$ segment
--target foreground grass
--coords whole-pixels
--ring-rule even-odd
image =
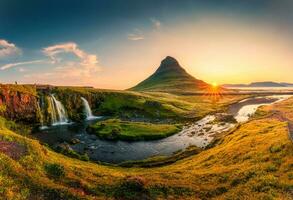
[[[191,156],[166,166],[150,168],[126,168],[111,166],[105,166],[73,159],[56,153],[41,145],[36,140],[32,140],[8,130],[4,125],[0,123],[0,132],[1,140],[9,141],[21,145],[26,148],[26,152],[19,160],[15,160],[4,153],[0,153],[0,193],[2,199],[176,199],[292,199],[293,181],[293,146],[288,136],[288,127],[286,123],[270,115],[270,107],[262,111],[262,117],[254,119],[247,123],[242,125],[219,140],[216,146],[201,152],[196,152]],[[292,99],[277,105],[288,113],[293,113]]]
[[[99,138],[111,140],[125,140],[129,141],[140,140],[153,140],[167,137],[180,131],[181,128],[180,125],[166,124],[157,124],[141,122],[122,121],[118,119],[108,119],[110,120],[101,121],[89,126],[87,129],[90,133],[97,135]]]

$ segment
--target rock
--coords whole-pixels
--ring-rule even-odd
[[[71,141],[71,144],[76,144],[80,143],[80,140],[76,138],[72,138],[74,139],[71,139],[70,143]]]
[[[67,151],[73,151],[73,150],[68,143],[64,142],[60,144],[59,144],[55,147],[56,151],[60,152]]]
[[[224,113],[219,113],[215,115],[216,117],[216,121],[224,123],[224,122],[227,123],[237,123],[237,122],[233,115]]]
[[[0,84],[0,115],[4,116],[6,118],[18,121],[20,121],[32,123],[37,123],[38,121],[38,102],[37,98],[34,93],[35,91],[36,93],[36,88],[32,86],[22,87],[21,86],[7,85]],[[1,108],[5,108],[6,109],[1,109]]]

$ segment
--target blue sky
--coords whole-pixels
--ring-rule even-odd
[[[146,1],[140,0],[86,0],[58,0],[43,1],[31,0],[1,0],[0,5],[0,82],[45,83],[60,85],[90,85],[101,88],[125,89],[132,86],[152,73],[166,55],[174,56],[192,75],[210,82],[240,82],[259,81],[267,79],[275,81],[293,81],[285,72],[291,69],[291,42],[293,4],[288,0],[279,1],[261,0],[249,1],[225,0],[220,1],[204,0],[150,0]],[[266,76],[251,76],[269,67],[275,72]]]

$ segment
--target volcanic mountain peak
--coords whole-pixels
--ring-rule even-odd
[[[195,78],[186,72],[184,68],[182,68],[177,60],[171,56],[167,56],[164,60],[162,60],[160,65],[156,71],[151,76],[134,87],[129,90],[142,91],[151,91],[172,92],[195,92],[209,86],[208,84],[202,81]]]
[[[174,58],[170,56],[168,56],[163,60],[162,59],[161,64],[160,66],[157,70],[156,72],[160,72],[164,71],[175,70],[181,69],[185,71],[179,64],[177,60]]]

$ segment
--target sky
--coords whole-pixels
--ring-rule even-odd
[[[60,85],[93,86],[97,88],[120,89],[126,89],[132,87],[152,74],[166,56],[171,56],[177,59],[186,70],[195,77],[210,83],[246,83],[260,81],[293,82],[292,72],[293,68],[293,2],[288,0],[149,0],[41,0],[0,0],[0,83],[34,83]]]

